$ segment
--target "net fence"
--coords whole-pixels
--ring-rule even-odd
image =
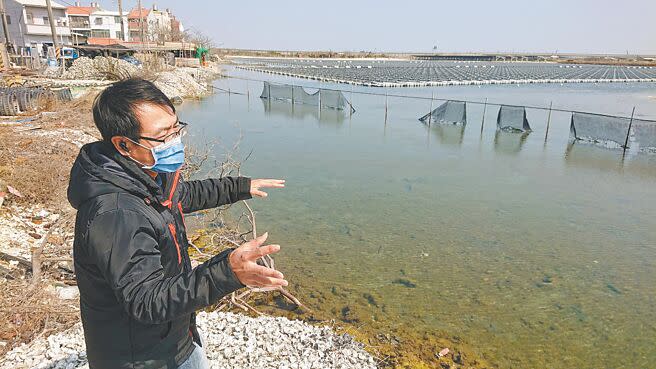
[[[425,123],[443,123],[450,124],[465,125],[467,120],[466,113],[466,103],[448,100],[427,114],[421,117],[420,120]]]
[[[260,98],[265,99],[289,101],[293,104],[301,104],[339,110],[345,110],[356,111],[352,107],[350,103],[345,97],[341,91],[323,89],[319,89],[315,92],[311,94],[306,91],[303,87],[299,86],[283,84],[276,84],[268,82],[264,82],[263,90]]]
[[[638,147],[640,151],[656,152],[656,122],[652,121],[640,120],[634,120],[632,123],[633,138]]]
[[[499,106],[497,117],[497,129],[507,132],[533,132],[527,117],[527,109],[549,111],[545,137],[545,143],[549,132],[549,123],[552,111],[571,114],[570,127],[570,137],[578,141],[586,141],[608,148],[623,148],[656,154],[656,120],[640,119],[632,117],[600,114],[548,107],[507,105],[468,100],[451,100],[441,99],[445,102],[418,119],[425,123],[449,123],[455,125],[467,125],[467,104]],[[344,94],[345,90],[319,88],[315,93],[308,93],[305,86],[272,83],[267,81],[247,79],[265,83],[260,98],[290,102],[307,106],[320,106],[319,112],[328,107],[337,111],[348,109],[354,110]],[[378,96],[385,97],[387,110],[387,96],[434,101],[433,97],[412,96],[364,91],[350,91],[351,94]],[[485,109],[484,107],[481,131],[485,120]]]
[[[314,106],[318,106],[319,102],[319,94],[316,92],[312,94],[306,92],[304,88],[299,86],[292,86],[292,94],[291,101],[295,104],[301,104]]]
[[[497,128],[507,131],[530,132],[531,128],[527,119],[525,106],[517,106],[501,105],[499,111],[497,118]]]
[[[576,140],[581,140],[590,142],[613,148],[628,146],[629,147],[633,146],[641,151],[656,152],[656,122],[645,120],[601,115],[595,114],[574,112],[571,117],[570,132]]]
[[[580,113],[574,112],[571,117],[570,131],[576,139],[600,144],[610,147],[620,147],[624,146],[631,119],[584,113]]]

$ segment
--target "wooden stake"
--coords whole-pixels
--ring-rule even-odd
[[[350,98],[349,105],[349,116],[351,119],[353,111],[354,110],[352,106],[353,96],[353,84],[351,84]]]
[[[485,120],[486,110],[487,102],[487,98],[485,98],[484,107],[482,118],[481,130],[481,134],[482,134]]]
[[[431,98],[430,103],[429,118],[428,120],[429,126],[432,120],[433,101],[434,95],[434,91],[431,91]]]
[[[386,88],[385,95],[385,120],[384,118],[385,124],[387,123],[388,109],[388,93]]]
[[[246,87],[247,99],[247,103],[250,104],[250,94],[248,81],[246,81]]]
[[[635,111],[635,107],[634,105],[632,112],[628,129],[623,149],[623,152],[625,152],[628,146],[628,142],[632,125],[634,115]]]
[[[545,143],[546,143],[549,131],[550,125],[551,116],[552,110],[552,104],[553,102],[551,100],[549,109],[547,125],[545,135]]]

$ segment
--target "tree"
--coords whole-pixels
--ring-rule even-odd
[[[209,36],[198,30],[194,28],[184,31],[184,39],[195,44],[197,47],[201,47],[205,48],[209,50],[216,47],[214,40]]]

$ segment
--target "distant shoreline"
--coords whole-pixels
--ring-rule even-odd
[[[334,60],[417,60],[491,62],[526,62],[576,64],[610,65],[625,66],[656,66],[656,55],[625,55],[569,54],[513,53],[417,53],[359,52],[306,51],[247,50],[235,49],[215,49],[214,52],[224,58],[280,59],[297,60],[327,59]]]

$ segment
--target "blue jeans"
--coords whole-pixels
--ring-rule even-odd
[[[210,369],[210,366],[204,350],[203,348],[199,346],[194,342],[193,344],[195,348],[189,358],[178,367],[178,369]]]

